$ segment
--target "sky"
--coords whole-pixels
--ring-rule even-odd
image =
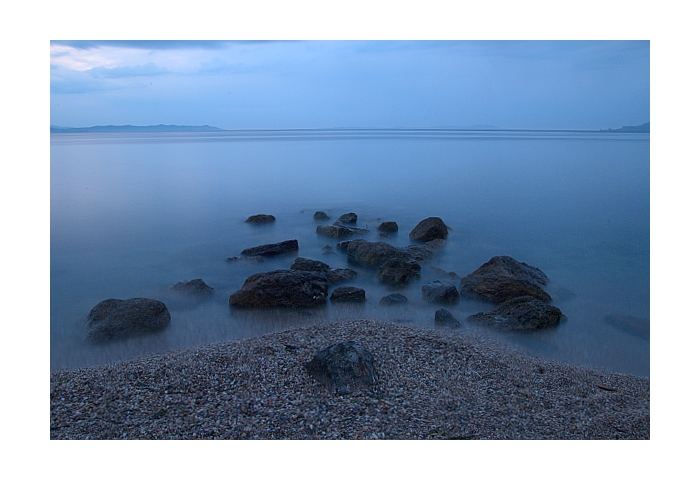
[[[605,129],[645,123],[650,120],[650,41],[58,41],[50,41],[50,124],[65,127],[83,127],[97,125],[208,125],[229,129],[322,128],[427,128],[483,125],[519,129]]]

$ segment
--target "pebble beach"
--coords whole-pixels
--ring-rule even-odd
[[[50,384],[50,439],[611,439],[650,439],[650,379],[572,366],[528,355],[478,335],[457,330],[437,330],[370,320],[357,320],[305,326],[248,339],[199,347],[107,365],[52,373]],[[320,348],[346,340],[356,341],[372,351],[379,380],[377,386],[344,395],[334,393],[307,375],[304,366]]]

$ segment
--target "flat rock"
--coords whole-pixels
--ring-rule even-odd
[[[393,286],[404,286],[414,279],[419,278],[421,269],[420,264],[412,260],[406,260],[399,258],[390,258],[379,266],[377,272],[377,276],[380,282]]]
[[[403,294],[394,293],[381,298],[379,304],[383,306],[392,306],[404,304],[407,304],[408,300]]]
[[[296,239],[292,240],[289,240],[273,244],[267,244],[246,249],[241,252],[242,255],[249,256],[274,256],[298,251],[299,249],[298,241]]]
[[[132,298],[127,300],[115,299],[108,299],[100,302],[92,308],[87,318],[88,326],[88,340],[100,342],[116,339],[129,337],[156,332],[165,328],[171,320],[171,316],[165,304],[161,301],[145,298]]]
[[[292,270],[277,270],[275,271],[255,274],[247,278],[241,288],[230,296],[229,301],[230,306],[244,308],[269,307],[284,307],[289,308],[325,306],[329,283],[328,278],[323,273]]]
[[[436,328],[452,328],[454,329],[462,327],[460,323],[452,314],[452,313],[445,309],[438,309],[435,313],[434,323]]]
[[[559,308],[547,304],[531,296],[522,296],[505,301],[489,313],[478,313],[467,318],[468,322],[474,322],[504,330],[531,330],[550,327],[557,325],[563,317],[563,313]]]
[[[350,286],[342,286],[337,288],[331,293],[330,300],[334,302],[356,302],[360,303],[365,302],[366,298],[365,294],[365,290],[361,288]]]
[[[253,215],[247,218],[245,222],[252,224],[264,224],[276,222],[276,218],[272,215],[262,214],[256,214],[258,215]]]
[[[459,302],[459,294],[455,286],[438,280],[422,286],[422,295],[424,299],[431,303],[454,304]]]
[[[374,386],[378,384],[378,376],[375,369],[373,355],[369,350],[360,344],[351,340],[328,346],[316,352],[312,360],[305,364],[305,369],[310,376],[337,394],[343,395]]]
[[[358,228],[346,226],[336,225],[329,225],[325,226],[319,225],[316,229],[316,234],[324,236],[334,238],[347,238],[353,236],[364,235],[370,232],[365,229]]]
[[[446,239],[448,235],[448,228],[441,218],[437,217],[429,217],[419,222],[409,234],[409,239],[422,242],[427,242],[436,239]]]
[[[542,271],[523,262],[518,261],[508,256],[495,256],[472,273],[461,279],[460,284],[460,292],[463,296],[476,298],[497,303],[522,296],[531,296],[546,302],[551,301],[551,297],[541,287],[547,284],[548,278]]]

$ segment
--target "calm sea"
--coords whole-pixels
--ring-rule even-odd
[[[650,308],[650,134],[611,134],[576,132],[468,132],[456,130],[292,130],[169,134],[51,134],[51,371],[105,363],[191,346],[253,336],[298,325],[361,317],[431,327],[436,307],[422,302],[420,286],[441,276],[439,269],[465,276],[496,255],[508,255],[541,269],[550,277],[549,293],[568,319],[555,328],[535,333],[501,334],[465,324],[465,329],[497,338],[538,356],[649,377],[650,353],[648,336],[612,322],[610,318],[631,318],[631,323],[648,324]],[[227,298],[253,273],[290,267],[295,256],[255,262],[225,260],[249,247],[297,238],[300,256],[323,261],[334,267],[347,267],[346,257],[339,252],[324,254],[322,248],[338,241],[316,235],[313,213],[323,209],[333,220],[348,211],[358,214],[358,225],[373,231],[365,239],[378,241],[376,227],[383,221],[397,221],[399,233],[386,241],[398,246],[409,245],[408,233],[423,217],[440,216],[451,229],[446,247],[422,271],[422,278],[399,292],[410,298],[407,308],[379,308],[379,298],[395,291],[378,283],[372,272],[361,270],[352,284],[367,290],[365,306],[343,307],[331,304],[322,309],[276,313],[230,310]],[[85,343],[85,317],[93,306],[106,298],[148,297],[164,300],[172,315],[171,325],[159,334],[102,345]],[[168,288],[176,282],[200,278],[215,289],[215,296],[199,304],[178,302]],[[462,323],[469,314],[489,310],[492,305],[464,299],[450,310]],[[257,213],[273,214],[278,220],[270,226],[251,226],[243,220]]]

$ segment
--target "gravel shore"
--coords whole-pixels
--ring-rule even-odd
[[[509,347],[466,332],[427,329],[367,319],[301,327],[254,338],[201,347],[114,364],[51,374],[50,439],[650,439],[650,379],[587,369],[522,354]],[[334,394],[308,376],[303,366],[318,349],[345,340],[354,340],[372,351],[380,381],[377,387],[342,396]]]

